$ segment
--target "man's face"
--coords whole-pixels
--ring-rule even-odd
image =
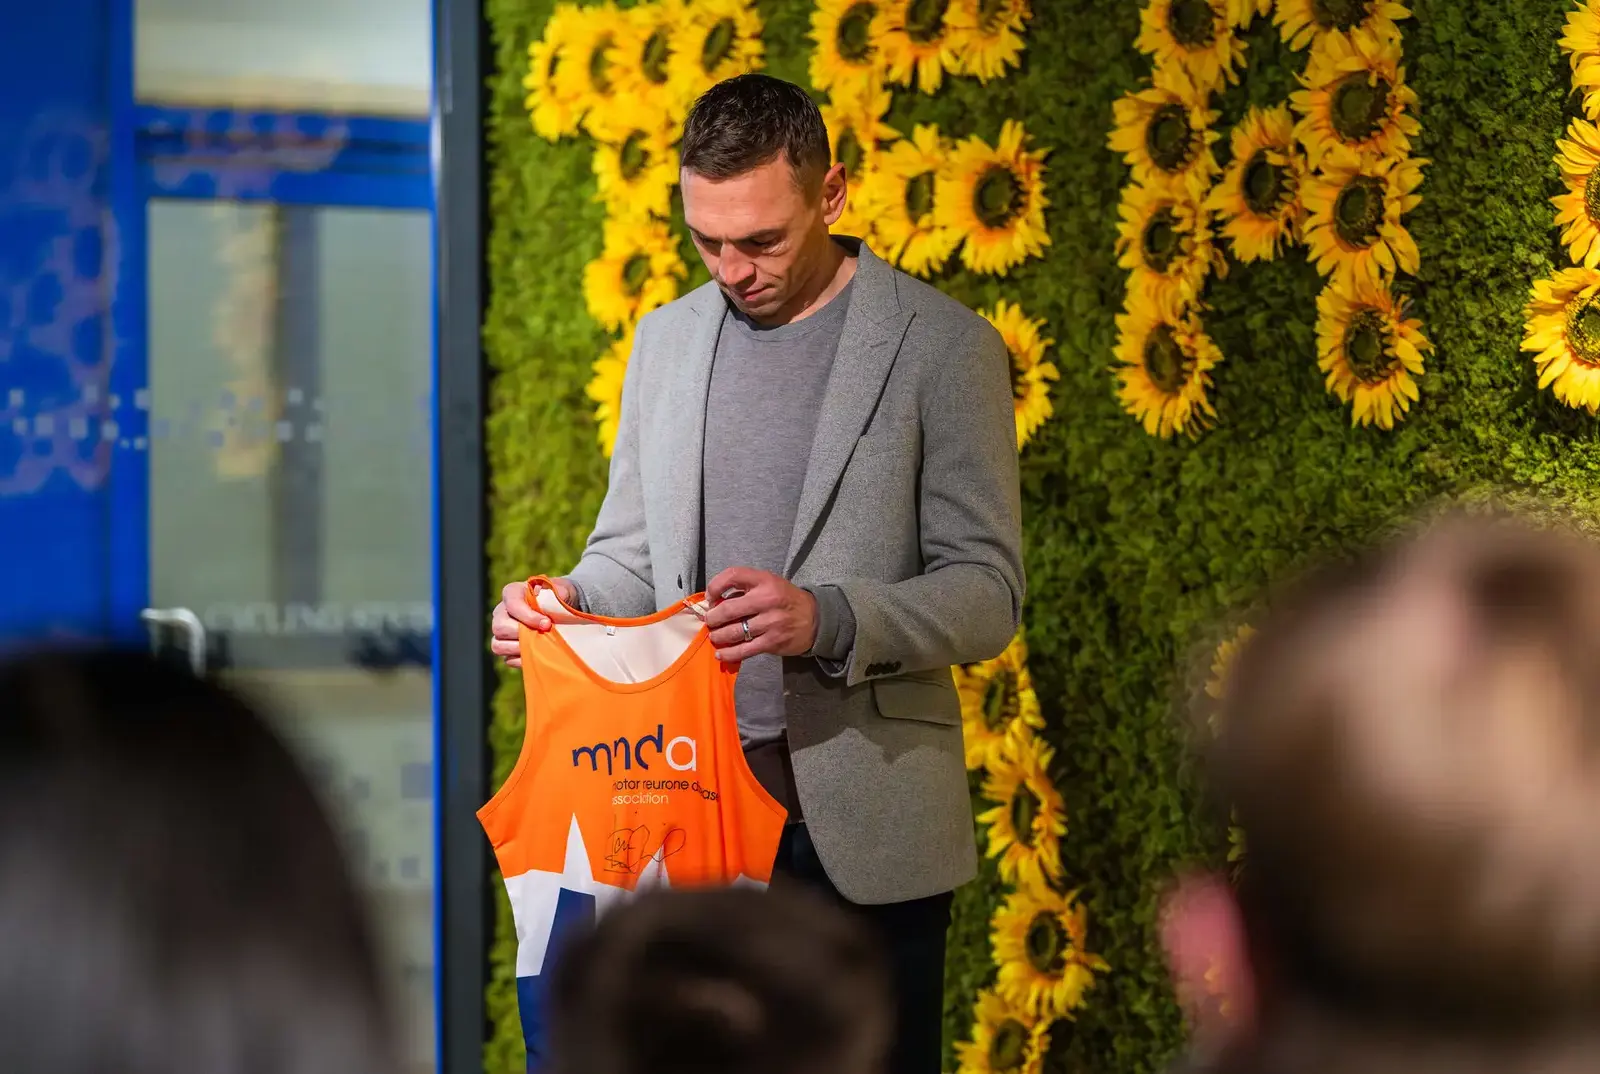
[[[725,295],[743,314],[759,321],[772,321],[790,313],[790,303],[811,278],[827,247],[829,227],[844,209],[844,179],[842,167],[834,166],[816,192],[801,189],[786,158],[781,156],[742,175],[722,180],[708,179],[684,169],[681,179],[686,223],[706,267]]]

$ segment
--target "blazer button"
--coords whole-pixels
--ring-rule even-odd
[[[683,580],[681,575],[677,577],[677,587],[681,590],[683,587]]]

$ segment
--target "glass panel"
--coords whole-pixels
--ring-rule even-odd
[[[427,115],[431,74],[431,17],[429,0],[135,0],[135,79],[137,96],[145,102],[272,109]]]
[[[432,327],[430,218],[426,213],[187,201],[152,201],[149,206],[150,500],[152,607],[193,609],[206,629],[211,658],[224,677],[265,700],[313,770],[345,832],[353,862],[374,904],[396,1003],[401,1006],[408,1070],[430,1071],[434,1065],[433,872],[432,525],[430,432]]]

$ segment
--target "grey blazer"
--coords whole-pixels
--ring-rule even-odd
[[[862,905],[904,901],[952,890],[976,875],[976,853],[959,709],[949,666],[994,657],[1006,647],[1018,626],[1023,595],[1019,484],[1009,359],[1003,340],[985,320],[941,292],[894,269],[859,242],[853,295],[821,409],[790,551],[787,577],[798,585],[837,585],[847,598],[856,622],[855,648],[842,665],[801,658],[785,661],[786,708],[795,779],[805,818],[824,867],[842,895]],[[646,615],[688,596],[700,573],[701,466],[707,391],[726,301],[712,283],[642,318],[628,367],[609,488],[582,560],[571,573],[592,613],[620,616]]]

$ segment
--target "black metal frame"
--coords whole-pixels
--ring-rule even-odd
[[[493,671],[488,650],[486,535],[487,530],[485,442],[486,372],[480,337],[485,305],[484,80],[489,58],[481,0],[434,0],[434,153],[436,184],[437,347],[436,354],[437,666],[441,728],[439,738],[439,946],[440,1074],[475,1074],[483,1069],[483,1049],[489,1027],[485,1001],[493,913],[489,848],[475,813],[489,795],[490,761],[486,736]]]

